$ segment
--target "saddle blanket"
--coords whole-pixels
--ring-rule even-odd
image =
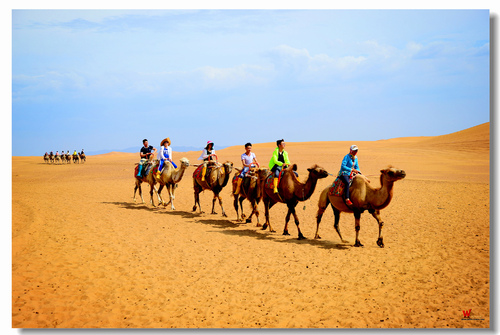
[[[331,187],[329,191],[329,194],[333,196],[338,196],[342,197],[344,194],[345,185],[342,181],[338,175]],[[358,174],[353,171],[352,171],[349,177],[349,185],[351,185],[354,178],[354,177]]]
[[[199,165],[201,166],[198,166],[196,170],[193,173],[193,178],[197,179],[201,179],[202,169],[203,169],[203,165]]]

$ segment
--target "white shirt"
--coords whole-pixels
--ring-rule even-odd
[[[243,160],[244,161],[246,165],[250,165],[256,157],[256,155],[252,152],[251,152],[249,157],[246,153],[243,153],[241,156],[241,160]]]
[[[167,146],[166,149],[163,145],[160,149],[159,155],[159,159],[167,159],[167,155],[170,160],[172,160],[173,159],[172,154],[172,150],[170,146]]]

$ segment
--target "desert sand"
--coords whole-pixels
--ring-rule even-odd
[[[216,204],[217,215],[210,214],[213,193],[206,191],[201,194],[203,214],[193,213],[193,165],[188,168],[176,191],[175,209],[150,206],[148,187],[143,184],[145,204],[133,202],[134,168],[139,154],[116,153],[88,156],[85,164],[49,165],[40,157],[12,157],[12,328],[394,328],[490,328],[490,211],[489,122],[454,134],[434,137],[404,138],[367,142],[358,141],[286,143],[291,162],[296,163],[301,180],[306,181],[308,167],[317,163],[335,176],[351,144],[358,144],[361,171],[370,178],[372,185],[379,185],[379,171],[389,165],[405,170],[408,177],[395,183],[393,201],[383,212],[385,248],[377,247],[378,225],[368,212],[362,215],[360,237],[364,247],[354,247],[354,218],[352,214],[342,214],[339,227],[348,243],[341,242],[333,227],[333,211],[328,208],[319,227],[322,239],[315,240],[317,202],[321,191],[333,182],[333,176],[320,180],[311,198],[297,206],[301,229],[307,239],[299,241],[293,219],[289,225],[290,236],[282,236],[287,206],[278,203],[269,211],[275,234],[256,227],[256,220],[247,224],[237,223],[230,183],[221,193],[228,218],[222,217],[220,207]],[[216,151],[220,161],[232,161],[239,168],[243,145]],[[267,166],[276,143],[254,144],[253,151],[262,165]],[[200,152],[177,153],[173,137],[174,160],[178,162],[183,156],[195,165]],[[261,222],[265,219],[262,202],[259,206]],[[250,204],[245,202],[245,213],[250,214]],[[470,311],[470,319],[464,319],[463,311]]]

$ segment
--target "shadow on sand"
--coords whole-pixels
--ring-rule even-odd
[[[118,206],[122,208],[134,210],[147,210],[151,212],[155,212],[160,215],[169,215],[180,216],[185,219],[193,219],[197,222],[224,230],[214,230],[214,232],[235,236],[249,237],[261,240],[266,240],[279,243],[308,244],[324,249],[332,249],[345,250],[350,248],[350,245],[343,243],[337,243],[325,240],[319,240],[307,238],[302,240],[293,237],[293,232],[289,237],[282,239],[277,239],[276,236],[281,233],[275,232],[263,231],[260,227],[256,227],[254,223],[236,223],[227,218],[215,219],[208,218],[197,212],[193,212],[164,210],[164,206],[152,207],[147,204],[122,202],[104,202],[102,203]],[[242,226],[252,227],[255,229],[231,229],[229,228],[237,228]],[[294,227],[289,225],[292,229]]]

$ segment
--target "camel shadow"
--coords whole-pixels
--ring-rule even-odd
[[[169,209],[169,210],[162,211],[157,213],[157,214],[166,215],[170,215],[181,216],[182,218],[189,219],[194,219],[199,217],[199,215],[195,213],[191,212],[184,211],[172,210]]]
[[[280,243],[307,244],[315,246],[320,248],[330,250],[328,249],[347,250],[351,246],[344,243],[335,243],[331,241],[311,239],[306,238],[306,239],[299,240],[295,238],[276,239],[277,233],[272,233],[264,231],[261,228],[255,227],[255,229],[233,230],[216,231],[220,233],[232,236],[249,237],[261,240],[266,240]],[[234,223],[227,220],[199,220],[201,223],[213,225],[214,227],[221,228],[232,228],[239,227],[246,224]]]
[[[118,206],[122,208],[134,210],[147,210],[153,212],[157,211],[162,208],[160,207],[151,207],[146,204],[140,203],[117,202],[116,202],[103,202],[101,203],[107,204],[114,205]]]

